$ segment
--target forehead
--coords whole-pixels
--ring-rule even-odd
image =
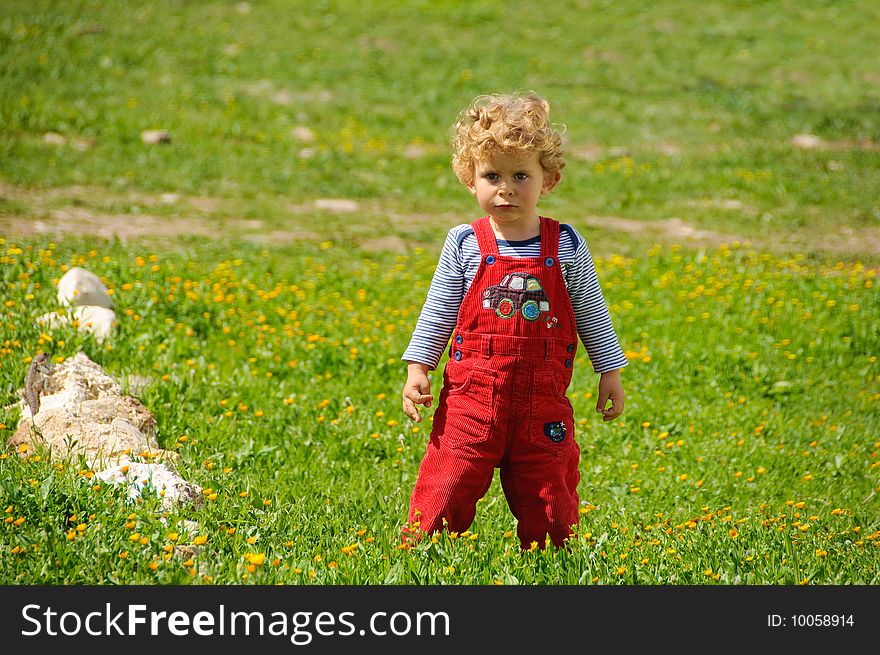
[[[498,152],[488,153],[481,157],[475,160],[475,166],[477,170],[487,170],[492,169],[499,170],[541,168],[540,159],[538,153],[534,152],[530,153],[516,152],[509,152]]]

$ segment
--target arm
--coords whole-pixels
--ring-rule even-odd
[[[613,420],[623,413],[625,395],[620,376],[621,369],[628,364],[626,357],[619,344],[601,289],[593,261],[584,238],[578,238],[568,282],[568,288],[576,320],[578,332],[596,372],[600,374],[596,412],[603,414],[603,421]],[[610,399],[612,406],[606,409],[606,404]]]
[[[430,392],[430,381],[427,374],[437,366],[456,324],[459,308],[464,294],[465,278],[456,236],[456,228],[448,234],[423,307],[409,344],[402,358],[407,364],[407,378],[402,393],[403,412],[416,423],[421,421],[417,405],[430,407],[433,397]]]

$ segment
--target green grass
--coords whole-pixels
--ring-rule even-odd
[[[648,7],[606,1],[550,4],[459,2],[252,2],[245,13],[238,2],[14,2],[0,6],[0,439],[5,443],[19,422],[18,397],[31,356],[44,349],[58,361],[84,351],[127,387],[134,375],[150,379],[138,396],[157,418],[160,446],[179,452],[181,474],[206,490],[203,508],[163,514],[156,498],[131,505],[115,487],[96,485],[85,463],[7,452],[0,463],[0,581],[7,584],[249,583],[654,584],[877,584],[880,567],[880,465],[877,271],[880,75],[872,32],[880,10],[871,2],[674,2]],[[550,99],[553,119],[565,125],[568,162],[563,183],[542,202],[542,212],[577,227],[588,239],[619,337],[632,362],[623,373],[628,405],[622,418],[604,425],[593,410],[597,380],[581,348],[571,389],[582,455],[581,522],[571,550],[522,553],[497,479],[482,502],[470,533],[401,551],[400,532],[430,423],[415,431],[400,409],[401,361],[448,227],[475,219],[476,204],[450,172],[447,135],[456,114],[478,93],[532,88]],[[103,346],[69,328],[42,335],[33,318],[55,306],[55,283],[72,264],[94,271],[114,289],[120,325]],[[91,233],[100,224],[131,225],[152,220],[150,238],[104,239]],[[719,236],[696,241],[650,230],[672,217]],[[341,214],[313,207],[317,198],[357,199],[359,211]],[[171,144],[147,147],[139,134],[154,127],[171,130]],[[796,133],[816,134],[828,147],[808,151],[791,145]],[[640,220],[636,233],[617,230],[620,218]],[[61,147],[43,141],[50,130],[69,139]],[[50,232],[70,219],[77,237]],[[305,126],[315,135],[307,142],[294,129]]]
[[[106,189],[198,194],[247,199],[284,196],[298,202],[320,196],[371,198],[406,211],[469,211],[471,206],[448,169],[448,130],[456,114],[478,93],[532,88],[550,98],[553,118],[565,127],[572,165],[550,203],[560,213],[611,214],[648,220],[676,216],[724,231],[753,235],[800,229],[815,235],[839,226],[876,227],[880,221],[880,193],[874,181],[880,173],[880,73],[872,30],[880,15],[873,2],[810,2],[664,3],[645,7],[609,2],[558,3],[540,8],[529,2],[409,2],[398,8],[375,2],[254,2],[244,14],[235,2],[83,2],[6,1],[0,11],[0,177],[15,186],[44,188],[86,184]],[[47,145],[42,136],[49,131],[96,141],[91,150]],[[142,129],[170,129],[172,145],[152,148],[139,141]],[[829,149],[804,151],[791,145],[793,135],[807,132],[828,141]],[[744,209],[736,212],[700,204],[705,199],[740,201]],[[302,143],[292,131],[299,125],[313,130],[314,142]],[[404,156],[414,144],[422,147],[422,157]],[[597,147],[585,162],[576,155],[591,146]],[[276,208],[268,216],[279,221],[288,217]]]
[[[147,374],[152,380],[139,396],[157,418],[160,446],[179,452],[183,476],[205,488],[205,506],[160,518],[155,500],[132,506],[106,484],[94,487],[83,464],[50,462],[45,453],[0,460],[0,505],[8,509],[0,540],[0,578],[15,583],[195,582],[456,583],[770,583],[876,583],[880,557],[877,503],[879,385],[876,272],[857,264],[814,263],[731,247],[708,250],[650,248],[638,258],[596,256],[607,299],[631,363],[623,375],[629,399],[624,418],[604,425],[592,410],[597,379],[581,349],[571,390],[582,457],[580,536],[570,552],[519,553],[514,523],[496,481],[484,499],[470,535],[402,552],[399,533],[427,435],[405,420],[398,397],[404,374],[400,360],[432,271],[435,252],[369,253],[331,242],[278,250],[237,243],[233,259],[225,246],[198,242],[158,255],[107,242],[89,255],[91,242],[44,248],[6,244],[3,275],[8,294],[0,372],[4,405],[14,401],[31,354],[42,348],[61,359],[82,350],[120,380]],[[53,305],[55,280],[72,264],[83,265],[110,281],[119,309],[120,329],[103,347],[70,328],[47,339],[32,324],[33,308]],[[207,542],[189,565],[161,550],[184,517],[196,520]],[[248,574],[245,553],[266,553],[266,563]],[[0,416],[7,436],[18,420],[16,408]],[[69,542],[64,534],[81,522],[85,529]],[[147,544],[129,541],[135,531]]]

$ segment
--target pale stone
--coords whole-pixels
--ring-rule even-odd
[[[97,341],[101,343],[110,335],[117,324],[115,312],[113,310],[97,306],[83,306],[70,309],[46,313],[37,318],[37,323],[52,329],[75,321],[80,331],[89,332],[95,335]]]
[[[36,415],[32,416],[27,402],[21,401],[22,416],[15,432],[6,444],[25,457],[42,448],[52,460],[70,460],[82,456],[89,467],[97,470],[96,479],[111,484],[124,484],[128,486],[128,496],[133,500],[140,498],[146,488],[152,488],[160,496],[163,509],[171,510],[180,505],[202,506],[203,498],[202,488],[181,478],[177,466],[181,459],[177,453],[160,449],[157,442],[155,417],[135,398],[121,395],[119,384],[104,372],[100,366],[80,352],[65,362],[44,368],[39,389],[40,403]],[[185,529],[194,534],[198,531],[198,523],[184,520]],[[190,556],[195,552],[185,546],[178,554]]]
[[[204,500],[201,487],[182,478],[164,464],[131,462],[114,466],[96,473],[95,479],[117,485],[126,485],[128,489],[128,497],[132,500],[139,498],[149,489],[161,497],[161,505],[167,510],[174,510],[175,506],[183,504],[201,506]],[[197,528],[197,524],[191,522],[187,529]]]
[[[135,456],[164,462],[171,467],[180,459],[177,454],[158,448],[156,419],[135,397],[121,395],[120,385],[81,352],[68,361],[52,366],[44,376],[40,388],[40,405],[36,415],[32,417],[28,403],[20,401],[21,419],[7,445],[16,449],[26,443],[29,451],[39,446],[48,448],[52,457],[63,457],[83,455],[90,464],[126,462]]]
[[[121,394],[121,389],[114,379],[104,373],[102,368],[83,353],[79,352],[73,357],[60,364],[52,365],[50,374],[45,376],[41,388],[40,410],[56,408],[71,408],[76,407],[87,401]],[[23,420],[32,416],[26,402],[21,401],[22,415]]]
[[[291,129],[291,134],[296,140],[307,143],[310,143],[314,141],[316,137],[313,131],[309,127],[302,125],[298,125]]]
[[[169,132],[165,130],[146,130],[141,133],[141,138],[144,143],[151,144],[165,144],[171,142],[171,137]]]
[[[803,149],[819,149],[825,146],[825,142],[820,137],[810,134],[801,133],[803,134],[796,134],[791,141],[794,146]]]
[[[97,275],[79,267],[73,267],[62,276],[58,283],[58,301],[62,306],[85,305],[98,306],[112,309],[114,305],[106,286]]]
[[[359,205],[356,201],[347,199],[319,198],[314,201],[315,208],[322,209],[338,213],[348,213],[358,211]]]
[[[48,144],[53,145],[59,146],[67,144],[67,138],[59,133],[53,132],[46,132],[43,137],[43,141]]]
[[[97,463],[108,463],[114,461],[124,454],[148,452],[150,448],[147,438],[133,425],[122,419],[115,418],[106,423],[91,420],[65,408],[55,408],[45,409],[41,407],[36,416],[22,421],[7,444],[17,449],[26,443],[31,451],[41,446],[49,449],[52,459],[82,456],[93,466]]]

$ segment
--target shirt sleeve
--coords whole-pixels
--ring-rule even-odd
[[[578,244],[569,274],[568,287],[578,332],[596,374],[623,368],[629,363],[620,345],[609,314],[599,282],[594,263],[586,241],[578,235]]]
[[[443,352],[455,327],[464,294],[465,282],[464,268],[456,235],[455,227],[447,235],[425,302],[414,330],[409,344],[402,357],[403,361],[423,363],[431,369],[436,369]]]

